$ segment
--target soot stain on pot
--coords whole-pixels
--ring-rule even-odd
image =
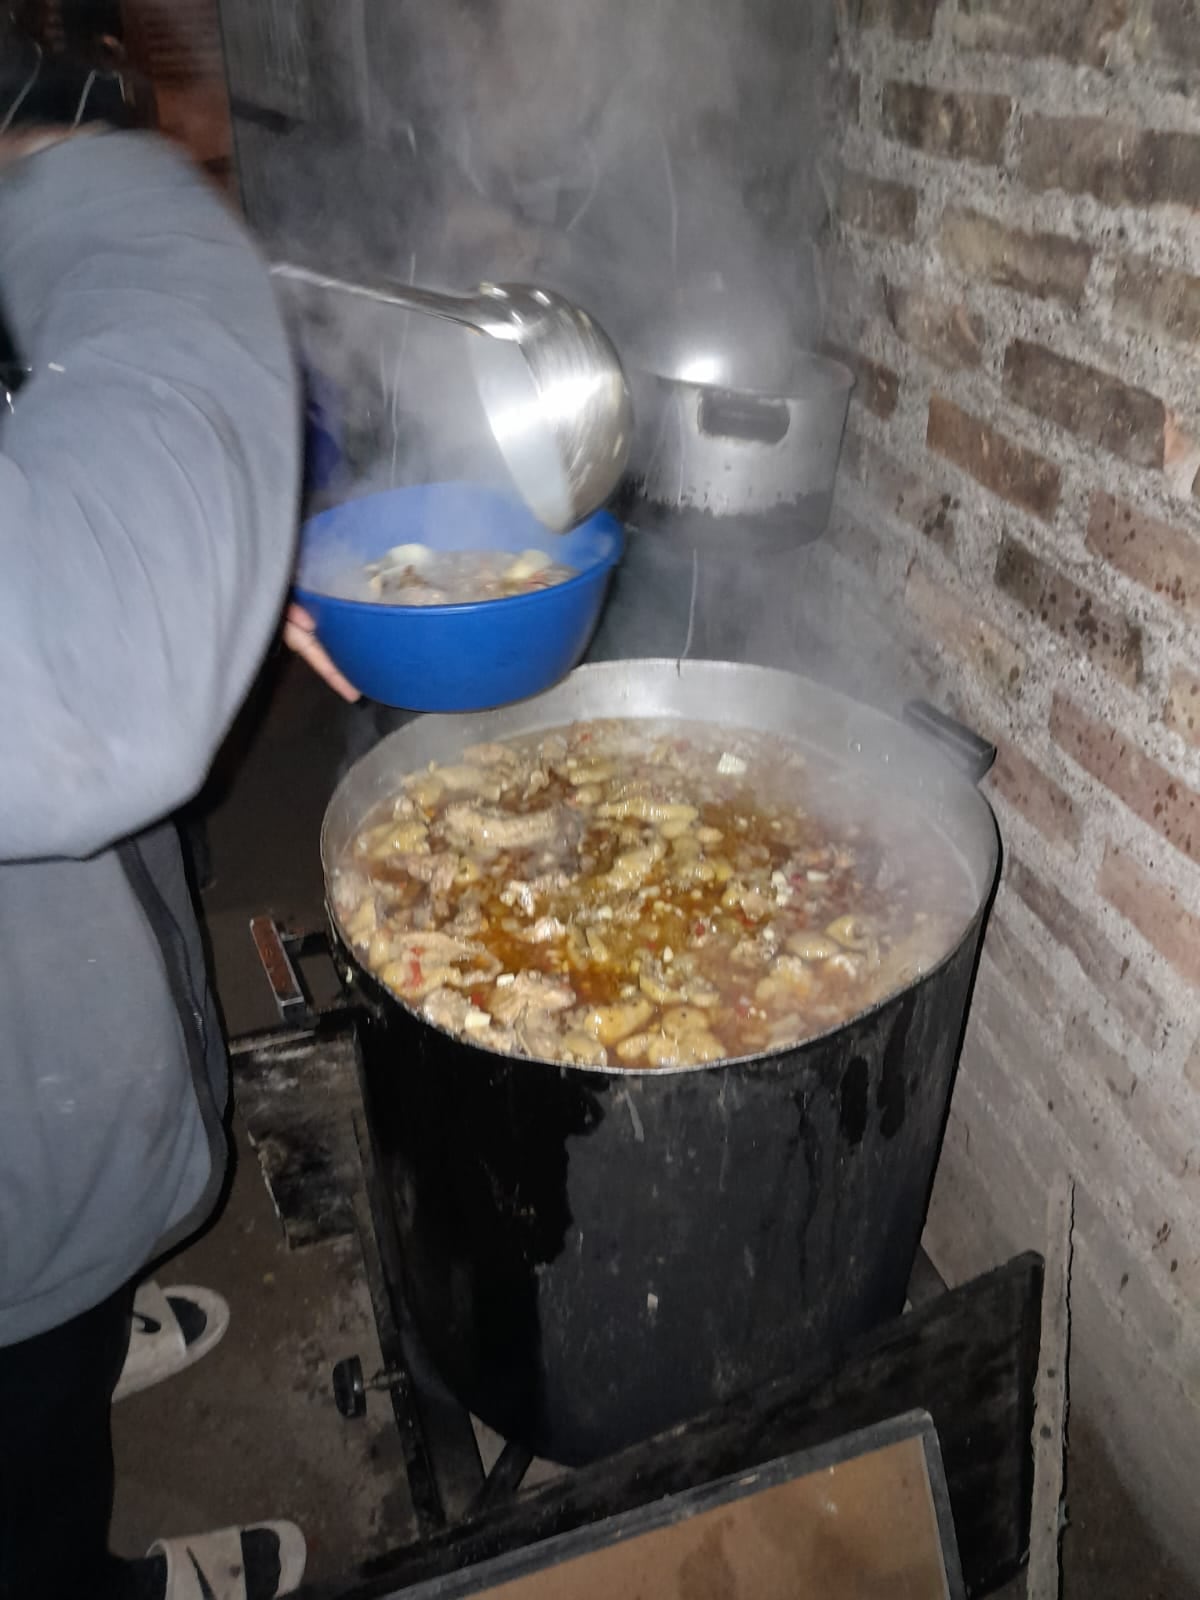
[[[869,1105],[869,1064],[863,1055],[857,1055],[852,1058],[843,1074],[840,1085],[840,1131],[851,1146],[859,1146],[867,1128]]]
[[[876,1093],[876,1105],[881,1114],[881,1134],[889,1141],[898,1133],[905,1120],[907,1094],[905,1068],[909,1034],[915,1010],[916,996],[911,993],[904,997],[884,1051],[881,1071]]]
[[[803,1206],[797,1229],[796,1241],[803,1272],[807,1273],[808,1232],[820,1206],[822,1169],[821,1132],[812,1113],[812,1096],[805,1090],[795,1090],[791,1096],[799,1116],[793,1148],[799,1148],[805,1165],[806,1183]]]

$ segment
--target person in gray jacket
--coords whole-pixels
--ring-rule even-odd
[[[292,564],[299,456],[299,407],[289,350],[266,271],[224,203],[182,157],[146,133],[11,133],[0,120],[0,309],[30,377],[0,417],[0,1597],[4,1600],[178,1600],[206,1595],[229,1600],[291,1592],[303,1572],[303,1538],[286,1522],[167,1543],[145,1561],[119,1562],[107,1552],[113,1482],[108,1414],[127,1349],[134,1279],[204,1222],[225,1176],[227,1065],[171,814],[197,791],[276,631]]]

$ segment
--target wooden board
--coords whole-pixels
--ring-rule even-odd
[[[791,1378],[674,1431],[496,1507],[462,1528],[448,1530],[347,1577],[335,1587],[305,1591],[314,1600],[384,1600],[415,1586],[650,1504],[914,1411],[929,1411],[938,1432],[967,1594],[986,1595],[1016,1572],[1028,1549],[1031,1476],[1030,1431],[1037,1360],[1042,1278],[1041,1258],[1027,1255],[894,1321],[851,1351],[833,1375]]]
[[[808,1594],[835,1600],[945,1600],[949,1591],[923,1449],[918,1440],[908,1440],[758,1493],[539,1572],[479,1592],[479,1600],[650,1600],[678,1595],[679,1600],[769,1600]]]

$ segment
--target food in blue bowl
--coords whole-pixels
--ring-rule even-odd
[[[374,493],[319,514],[302,529],[296,598],[315,619],[318,638],[336,665],[368,698],[395,707],[428,712],[483,710],[526,698],[556,683],[581,660],[602,612],[611,573],[623,550],[622,526],[607,513],[598,513],[565,536],[547,531],[518,501],[469,483],[441,483]]]

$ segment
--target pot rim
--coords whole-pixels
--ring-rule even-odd
[[[418,718],[377,745],[342,777],[326,809],[321,828],[320,849],[328,918],[335,944],[342,949],[357,975],[427,1028],[463,1047],[477,1049],[497,1061],[519,1061],[565,1072],[587,1072],[602,1079],[660,1077],[754,1063],[757,1068],[859,1024],[940,973],[956,956],[988,914],[999,878],[1002,845],[995,815],[985,796],[932,744],[928,744],[928,768],[960,798],[955,804],[974,808],[985,831],[986,843],[974,865],[964,856],[963,866],[975,884],[975,907],[954,942],[928,971],[835,1026],[766,1052],[685,1066],[646,1068],[581,1067],[490,1049],[479,1041],[465,1039],[431,1022],[414,1006],[385,987],[366,968],[342,934],[328,892],[335,865],[330,837],[333,813],[360,773],[384,744],[403,738],[424,719]],[[531,713],[527,725],[499,733],[496,737],[519,737],[561,725],[561,721],[538,721],[536,707],[576,682],[602,682],[632,669],[644,671],[652,680],[665,672],[672,676],[732,673],[761,681],[761,685],[779,687],[778,680],[789,680],[802,691],[818,689],[829,704],[829,721],[837,708],[861,713],[870,723],[889,724],[888,733],[902,742],[900,748],[925,753],[921,736],[885,713],[797,673],[736,663],[638,660],[585,665],[574,670],[561,684],[516,706],[481,716]],[[732,711],[728,725],[752,727],[752,722]],[[881,746],[882,769],[888,772],[891,754]],[[963,847],[948,837],[946,847],[962,854]],[[473,742],[474,736],[464,729],[463,742]],[[352,826],[360,826],[370,806]],[[785,729],[774,730],[783,738],[790,736]],[[640,713],[627,709],[622,714],[635,717]],[[659,716],[665,713],[650,711],[642,715]]]
[[[660,371],[650,366],[631,364],[630,376],[647,378],[670,391],[693,393],[698,396],[724,395],[776,404],[799,404],[812,398],[812,391],[784,393],[755,386],[700,382]],[[806,374],[814,374],[828,390],[849,395],[856,383],[855,375],[843,362],[817,352],[803,352],[798,358],[789,382],[802,380]]]

